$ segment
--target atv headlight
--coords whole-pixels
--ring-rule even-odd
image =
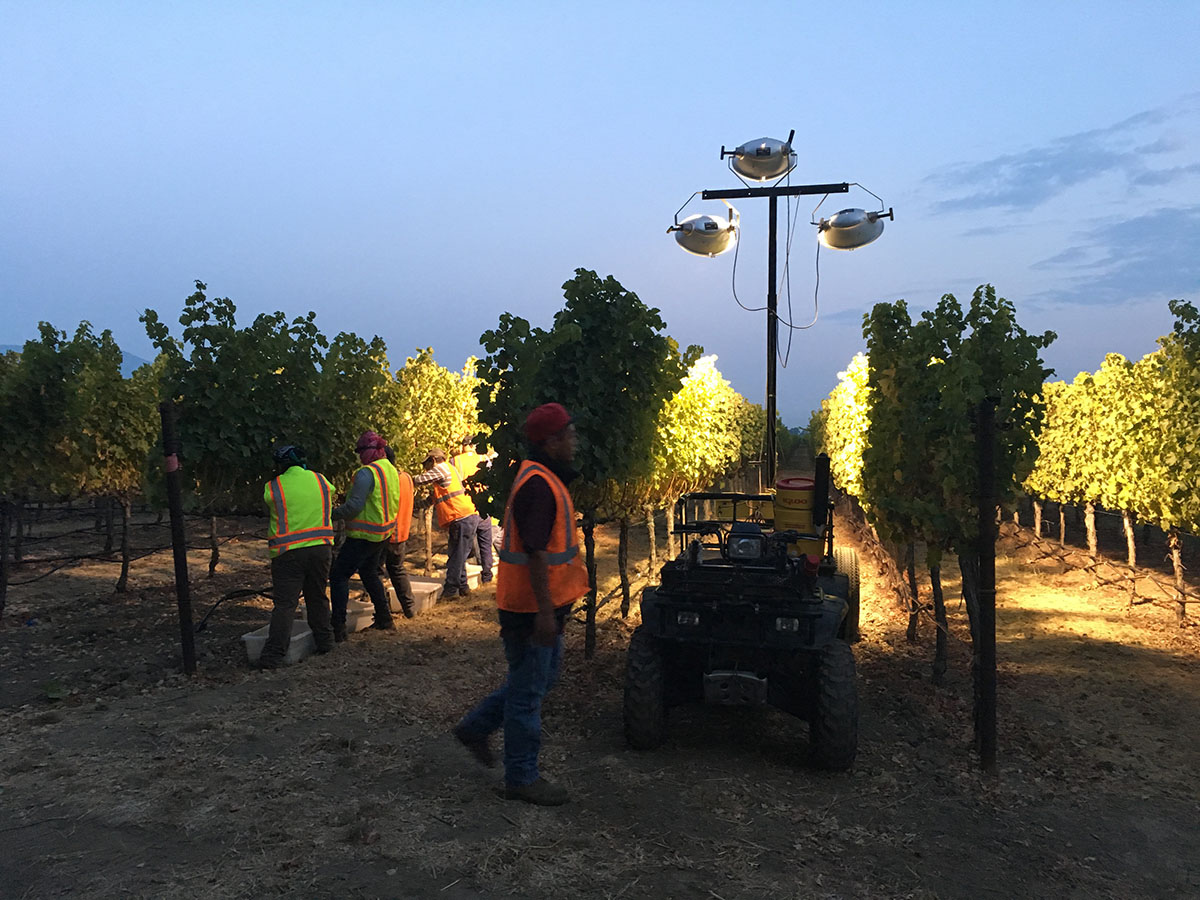
[[[738,535],[729,537],[727,544],[728,557],[733,560],[759,560],[764,555],[765,541],[761,535]]]

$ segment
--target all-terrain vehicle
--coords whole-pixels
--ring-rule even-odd
[[[676,532],[689,538],[681,555],[662,566],[659,585],[644,589],[641,606],[642,623],[633,633],[628,651],[624,701],[624,725],[627,742],[635,749],[654,749],[665,740],[668,709],[692,701],[738,705],[767,703],[809,721],[811,761],[827,769],[847,769],[857,752],[857,697],[854,656],[850,644],[858,639],[859,601],[858,559],[854,550],[834,548],[827,456],[816,460],[810,531],[778,530],[756,510],[770,509],[771,494],[691,493],[679,500]],[[705,517],[701,510],[719,510]]]

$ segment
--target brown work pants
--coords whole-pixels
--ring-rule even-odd
[[[333,634],[330,622],[330,602],[326,591],[331,561],[331,546],[324,544],[289,550],[271,560],[272,589],[274,606],[271,618],[269,634],[259,661],[263,663],[281,662],[286,654],[290,643],[295,612],[302,592],[305,600],[306,616],[318,651],[326,651],[333,647]]]

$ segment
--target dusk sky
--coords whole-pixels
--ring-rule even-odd
[[[1026,329],[1060,333],[1046,358],[1062,377],[1097,368],[1108,351],[1140,358],[1171,328],[1168,299],[1200,299],[1200,3],[1182,2],[896,3],[285,3],[39,2],[0,2],[0,343],[21,344],[43,319],[72,332],[82,318],[112,331],[124,350],[149,359],[153,352],[137,315],[151,306],[173,327],[196,278],[235,302],[243,325],[261,311],[315,312],[322,331],[382,335],[394,367],[426,345],[444,366],[458,369],[505,310],[546,328],[562,302],[561,286],[579,266],[613,276],[661,313],[679,344],[701,343],[740,393],[763,402],[765,313],[739,309],[762,306],[766,295],[767,202],[744,200],[735,280],[732,253],[711,260],[684,254],[665,230],[692,191],[739,187],[718,150],[796,129],[797,183],[859,182],[896,210],[880,240],[853,253],[821,251],[818,321],[795,334],[777,392],[784,422],[803,425],[862,343],[861,317],[876,302],[903,299],[920,311],[949,291],[965,303],[984,281],[1015,302]],[[813,318],[816,198],[800,198],[790,257],[790,316],[799,325]],[[827,199],[820,214],[877,204],[869,192]],[[723,213],[722,204],[695,199],[683,212]]]

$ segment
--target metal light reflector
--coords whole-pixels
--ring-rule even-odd
[[[869,212],[862,209],[853,208],[842,210],[827,219],[823,218],[817,223],[819,241],[829,249],[852,250],[867,245],[875,240],[883,233],[884,227],[883,219],[891,216],[891,212]]]
[[[734,172],[743,178],[754,181],[767,181],[782,177],[792,170],[797,164],[797,156],[792,150],[790,141],[781,141],[765,137],[743,144],[727,155],[722,147],[722,154],[731,156],[730,165]]]
[[[727,220],[705,214],[694,214],[680,221],[677,212],[675,222],[667,231],[674,232],[678,245],[687,252],[702,256],[715,257],[734,248],[737,241],[740,224],[740,215],[736,209],[725,201],[729,211]]]

